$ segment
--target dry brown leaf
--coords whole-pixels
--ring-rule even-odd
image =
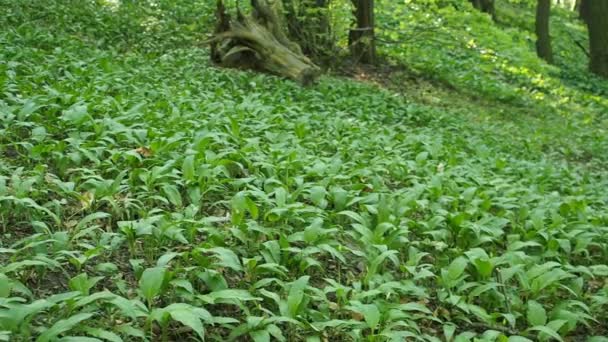
[[[152,150],[146,147],[140,147],[134,150],[138,153],[145,158],[151,157],[152,155]]]

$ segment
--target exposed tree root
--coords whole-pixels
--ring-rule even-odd
[[[217,24],[214,37],[207,42],[211,44],[211,57],[214,62],[225,67],[243,68],[261,70],[292,79],[303,85],[311,85],[319,75],[320,69],[305,56],[298,45],[287,38],[284,29],[281,13],[277,13],[276,8],[280,8],[280,0],[275,0],[274,7],[265,0],[251,0],[252,12],[250,16],[246,16],[238,9],[236,19],[232,20],[228,14],[222,0],[217,0]]]

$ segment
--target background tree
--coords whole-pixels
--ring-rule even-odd
[[[550,16],[551,0],[537,0],[536,18],[535,29],[537,37],[536,45],[537,55],[549,63],[553,63],[553,58],[550,34]]]
[[[475,8],[483,12],[490,14],[493,20],[497,22],[497,19],[495,7],[495,0],[469,0]]]
[[[283,0],[285,11],[287,27],[289,34],[300,46],[305,54],[316,59],[325,60],[335,54],[335,40],[332,32],[331,21],[329,17],[329,0]]]
[[[608,0],[584,0],[581,4],[581,12],[583,19],[586,23],[589,31],[590,51],[590,71],[598,75],[608,78]]]
[[[356,27],[350,30],[349,37],[349,44],[353,57],[357,60],[363,63],[374,63],[376,58],[375,33],[374,0],[352,0],[355,9],[354,13],[356,21]]]

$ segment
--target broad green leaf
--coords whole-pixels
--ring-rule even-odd
[[[204,340],[205,338],[204,329],[203,325],[201,321],[201,317],[197,315],[192,307],[182,307],[168,309],[169,313],[174,320],[178,321],[184,325],[190,327],[193,331],[197,333],[200,338]]]
[[[235,271],[239,272],[243,270],[239,257],[231,250],[223,247],[215,247],[207,250],[209,251],[215,254],[215,255],[218,260],[216,264],[219,266],[233,269]]]
[[[252,339],[255,342],[270,342],[270,333],[266,330],[256,330],[250,332],[249,335]]]
[[[144,270],[141,277],[139,281],[139,288],[144,298],[150,303],[156,296],[160,294],[166,272],[166,269],[162,267],[155,267],[153,268],[149,268]]]
[[[170,203],[178,207],[182,207],[182,198],[180,193],[176,186],[168,184],[165,184],[162,188],[163,192],[167,197]]]
[[[54,340],[61,334],[66,332],[70,330],[80,323],[92,317],[94,315],[91,313],[80,313],[72,316],[66,319],[59,320],[48,329],[43,332],[36,340],[38,342],[48,342]]]
[[[74,307],[78,308],[79,307],[85,306],[92,303],[98,302],[109,301],[113,300],[113,299],[117,296],[112,293],[106,290],[101,292],[97,292],[91,295],[84,295],[86,296],[79,299],[74,303]]]
[[[170,252],[163,254],[157,261],[157,267],[165,267],[176,257],[180,255],[179,253],[175,252]]]
[[[525,337],[521,336],[511,336],[508,338],[508,342],[533,342],[533,341]]]
[[[0,274],[0,298],[7,297],[10,295],[11,291],[11,285],[10,280],[5,274],[1,273]]]
[[[185,156],[182,166],[182,172],[185,180],[190,181],[192,181],[191,182],[196,180],[196,176],[194,164],[194,155],[190,155],[186,157]]]
[[[316,205],[320,207],[325,207],[325,199],[326,191],[324,187],[320,186],[315,186],[310,189],[310,197],[312,202]]]
[[[588,337],[587,342],[608,342],[608,337],[602,336],[593,336],[589,338]]]
[[[235,289],[225,289],[223,290],[214,291],[206,295],[205,295],[199,297],[210,303],[215,303],[218,301],[226,300],[239,302],[250,301],[261,300],[261,298],[252,296],[249,292],[245,290]]]
[[[546,312],[542,305],[533,300],[528,301],[527,317],[528,323],[532,326],[536,326],[545,325],[547,321],[547,317]]]
[[[96,212],[91,214],[90,214],[78,222],[78,224],[75,229],[76,230],[78,231],[86,227],[88,223],[110,217],[112,216],[108,213],[102,212]]]
[[[454,260],[451,263],[448,268],[448,277],[453,280],[459,278],[463,273],[468,263],[467,259],[463,257],[459,257]]]
[[[123,297],[119,296],[115,296],[114,298],[110,300],[110,303],[120,309],[121,314],[132,319],[135,319],[140,316],[145,316],[146,312],[146,309],[141,302],[127,299]]]
[[[287,299],[287,304],[289,313],[291,318],[295,318],[299,312],[304,296],[304,291],[308,285],[309,276],[302,276],[291,284],[291,285]]]
[[[491,260],[479,258],[479,259],[474,260],[474,263],[475,267],[479,273],[479,275],[483,277],[484,278],[489,278],[492,274],[494,266]]]
[[[68,109],[63,112],[62,119],[70,122],[77,125],[82,123],[86,120],[88,116],[88,112],[87,105],[81,103],[77,103]]]
[[[446,341],[452,341],[453,338],[456,330],[456,326],[452,324],[444,324],[443,327],[444,336]]]
[[[116,326],[116,331],[120,332],[125,335],[138,338],[145,340],[146,336],[143,330],[136,328],[129,324],[125,324],[117,327]]]
[[[559,334],[559,333],[552,329],[546,326],[536,326],[529,328],[528,331],[537,331],[541,333],[545,334],[561,342],[563,340]]]
[[[373,330],[376,329],[380,321],[380,312],[378,308],[375,304],[363,304],[358,306],[369,328]]]
[[[102,339],[106,341],[115,342],[123,342],[122,338],[116,334],[114,332],[98,328],[93,328],[87,327],[85,330],[87,334],[88,335],[96,337]]]

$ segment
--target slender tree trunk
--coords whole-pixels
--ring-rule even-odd
[[[579,14],[579,18],[582,20],[584,20],[584,15],[586,4],[586,0],[577,0],[578,8],[577,7]]]
[[[579,12],[580,10],[581,0],[575,0],[573,4],[572,10],[575,11]]]
[[[536,19],[536,31],[537,39],[536,43],[537,55],[549,63],[553,63],[553,59],[549,26],[550,12],[551,0],[538,0],[537,4]]]
[[[351,48],[351,52],[356,59],[363,63],[375,63],[376,55],[375,38],[374,27],[375,29],[374,8],[374,0],[352,0],[355,7],[356,28],[351,30],[349,34],[349,45]]]
[[[497,22],[497,18],[495,8],[495,0],[468,0],[472,3],[473,7],[477,9],[482,12],[490,14],[493,20]]]
[[[585,0],[582,4],[582,16],[588,27],[590,46],[590,71],[603,77],[608,78],[608,0]]]
[[[322,59],[326,57],[334,55],[335,48],[331,30],[330,20],[328,16],[328,10],[329,0],[298,0],[298,6],[294,5],[295,0],[287,0],[283,2],[286,10],[287,24],[290,36],[299,44],[305,54]]]

